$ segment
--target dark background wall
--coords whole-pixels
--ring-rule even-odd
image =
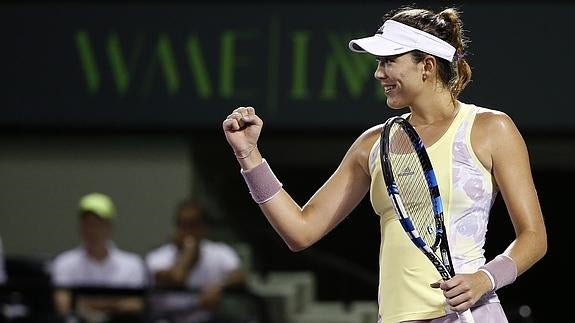
[[[383,13],[404,3],[371,1],[358,3],[210,3],[197,4],[148,2],[116,4],[104,3],[2,4],[0,12],[0,33],[3,45],[0,55],[0,126],[6,155],[18,148],[25,151],[52,150],[67,166],[78,164],[73,152],[97,145],[106,163],[117,161],[114,156],[147,150],[111,173],[133,169],[129,164],[144,165],[140,174],[152,174],[148,181],[139,181],[137,192],[156,189],[141,202],[134,193],[130,177],[92,186],[112,190],[128,204],[141,205],[127,210],[137,214],[118,228],[121,244],[139,252],[162,240],[169,229],[171,204],[190,191],[209,195],[220,218],[219,228],[231,233],[227,238],[249,242],[254,248],[256,269],[264,272],[272,270],[312,269],[318,273],[319,296],[327,300],[377,299],[378,222],[367,199],[336,229],[307,251],[291,254],[251,200],[221,130],[221,122],[235,106],[254,105],[266,122],[259,146],[286,188],[302,205],[328,177],[354,139],[365,129],[392,115],[372,75],[376,64],[372,57],[353,54],[346,49],[349,38],[374,34]],[[533,170],[549,232],[549,255],[500,295],[508,306],[530,305],[536,320],[542,321],[564,302],[552,295],[565,285],[560,275],[567,266],[567,224],[571,222],[567,185],[575,179],[575,113],[569,96],[575,71],[571,61],[573,48],[571,19],[575,13],[575,5],[554,3],[475,2],[454,4],[462,9],[465,26],[471,41],[467,57],[473,68],[473,81],[460,99],[479,105],[499,109],[510,115],[524,134],[532,158]],[[0,231],[8,253],[47,256],[73,240],[71,228],[67,238],[51,245],[48,237],[42,249],[28,238],[30,233],[6,234],[22,227],[19,206],[31,200],[71,199],[63,210],[69,210],[83,186],[70,179],[62,181],[68,189],[58,191],[57,184],[50,197],[40,196],[33,178],[27,178],[18,194],[8,190],[22,178],[3,176],[3,195],[21,204],[4,202],[0,209]],[[486,245],[488,258],[502,251],[513,238],[512,228],[501,199],[494,206]],[[49,154],[24,154],[10,165],[22,172],[41,172]],[[144,162],[157,155],[171,156],[151,169]],[[69,219],[54,216],[51,226],[70,225]],[[438,9],[452,3],[426,2],[425,6]],[[111,167],[100,167],[92,176],[108,174]],[[136,231],[150,232],[153,227],[162,229],[158,237]],[[67,169],[54,170],[61,177],[66,177]],[[159,173],[170,170],[170,176],[163,179]],[[143,208],[155,212],[139,212]]]
[[[0,122],[5,127],[38,127],[71,129],[95,128],[188,130],[197,129],[216,130],[221,120],[235,105],[254,105],[265,118],[268,129],[322,129],[335,131],[364,128],[385,119],[391,112],[385,108],[383,95],[372,76],[375,66],[372,56],[352,54],[346,47],[351,37],[372,35],[378,28],[382,14],[404,3],[394,1],[360,3],[309,4],[198,4],[147,2],[142,3],[75,5],[70,3],[38,5],[3,4],[0,14],[0,28],[6,46],[0,55],[3,66],[1,83],[3,111]],[[466,57],[474,68],[474,81],[461,99],[506,111],[527,131],[574,131],[575,117],[568,94],[573,67],[567,63],[571,57],[570,24],[575,4],[472,3],[459,5],[471,43]],[[447,4],[426,2],[430,8],[442,8]]]

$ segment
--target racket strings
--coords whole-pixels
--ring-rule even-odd
[[[399,125],[394,125],[393,134],[389,143],[389,153],[392,169],[405,209],[415,228],[428,246],[432,247],[436,245],[437,236],[436,232],[435,215],[428,185],[425,176],[425,170],[420,161],[419,153],[414,147],[408,135]]]

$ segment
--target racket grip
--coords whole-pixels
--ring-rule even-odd
[[[466,310],[458,313],[458,317],[459,317],[461,323],[475,323],[475,321],[473,317],[470,309],[468,309]]]

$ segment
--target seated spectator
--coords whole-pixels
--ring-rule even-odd
[[[116,289],[141,289],[146,288],[148,279],[146,268],[142,258],[136,254],[119,249],[112,240],[113,221],[116,216],[116,209],[110,197],[100,193],[92,193],[82,197],[79,203],[79,229],[82,242],[81,245],[57,255],[51,264],[51,272],[53,284],[55,288],[54,300],[57,311],[64,316],[74,315],[85,321],[92,322],[109,322],[118,317],[131,317],[143,312],[144,306],[144,297],[135,295],[114,296],[113,289],[110,294],[100,295],[82,295],[75,297],[73,292],[76,288],[89,287]]]
[[[206,210],[199,201],[192,199],[182,201],[177,207],[175,214],[175,229],[171,241],[149,252],[146,257],[146,262],[156,288],[155,295],[151,300],[152,312],[159,318],[168,319],[172,322],[224,322],[213,316],[219,304],[224,290],[231,287],[245,287],[245,277],[241,267],[240,258],[234,249],[225,243],[207,239],[208,227]],[[195,294],[189,291],[198,291]]]

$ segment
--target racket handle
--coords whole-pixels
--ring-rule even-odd
[[[458,317],[459,317],[461,323],[475,323],[475,321],[473,317],[470,309],[465,310],[465,311],[458,313]]]

